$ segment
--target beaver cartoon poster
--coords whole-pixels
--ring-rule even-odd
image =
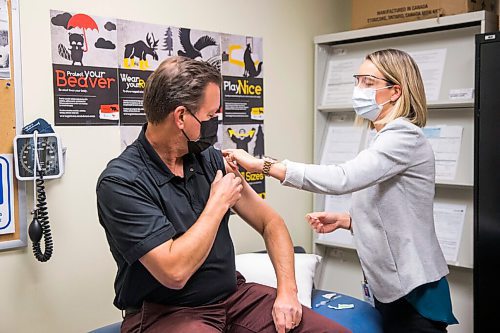
[[[117,38],[116,23],[114,19],[88,15],[84,13],[71,13],[51,10],[50,14],[51,32],[52,37],[51,42],[52,47],[55,121],[55,125],[117,125],[119,121],[118,90],[118,85],[116,65],[116,44]]]
[[[193,29],[185,27],[175,27],[167,24],[163,25],[101,17],[84,13],[73,13],[51,10],[50,15],[52,42],[55,125],[114,125],[135,126],[143,124],[146,120],[142,101],[145,84],[149,76],[159,65],[164,60],[172,56],[182,56],[206,62],[221,70],[221,33]]]

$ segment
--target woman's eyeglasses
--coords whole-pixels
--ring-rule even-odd
[[[354,79],[354,82],[355,86],[360,86],[358,87],[364,88],[372,86],[375,84],[375,80],[382,80],[392,85],[394,84],[390,81],[386,79],[377,77],[373,75],[363,74],[365,75],[361,75],[355,74],[357,75],[353,75]]]

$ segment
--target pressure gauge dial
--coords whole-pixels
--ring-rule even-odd
[[[37,141],[36,150],[38,157],[39,163],[45,179],[59,178],[64,172],[63,164],[62,149],[60,139],[56,133],[48,133],[46,134],[37,134]],[[14,141],[16,175],[19,180],[32,180],[34,176],[35,156],[35,151],[34,136],[30,134],[28,135],[17,135]]]

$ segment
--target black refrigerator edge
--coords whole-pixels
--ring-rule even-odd
[[[498,326],[498,310],[500,299],[500,167],[500,32],[476,35],[475,91],[474,120],[474,267],[473,271],[474,287],[474,333],[488,332]]]

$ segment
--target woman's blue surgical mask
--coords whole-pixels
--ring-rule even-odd
[[[363,118],[367,119],[371,121],[375,121],[379,115],[384,105],[390,102],[390,99],[382,104],[378,104],[376,101],[376,91],[383,89],[391,88],[393,86],[388,86],[376,89],[372,88],[361,88],[355,85],[353,92],[352,99],[353,107],[357,115]]]

